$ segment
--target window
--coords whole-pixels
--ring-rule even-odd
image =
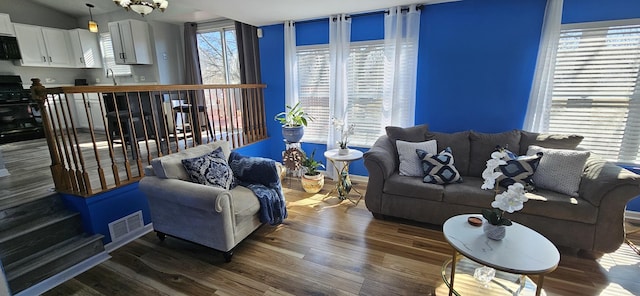
[[[548,128],[550,133],[575,133],[586,137],[581,144],[583,148],[591,150],[609,160],[625,163],[640,163],[640,99],[638,90],[638,76],[640,72],[640,20],[635,20],[634,23],[606,22],[565,25],[561,31],[555,68],[554,84]]]
[[[239,58],[235,31],[235,27],[232,25],[209,26],[205,25],[198,30],[197,37],[198,48],[202,79],[204,84],[241,84],[240,75]]]
[[[100,33],[99,37],[101,50],[103,58],[103,63],[106,69],[112,69],[114,76],[131,76],[132,74],[131,65],[119,65],[115,63],[115,57],[113,48],[111,40],[111,36],[108,32],[106,33]]]
[[[378,137],[383,129],[381,121],[382,117],[382,96],[384,81],[384,41],[376,41],[356,42],[351,44],[348,67],[348,115],[349,123],[355,124],[355,132],[350,141],[350,145],[365,147],[371,146]],[[329,63],[330,57],[328,44],[320,46],[301,46],[297,48],[299,84],[298,94],[301,105],[316,119],[305,128],[304,142],[325,143],[328,135],[328,127],[331,127],[329,115]]]

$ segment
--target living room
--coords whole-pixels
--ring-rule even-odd
[[[415,116],[415,124],[427,123],[430,130],[441,132],[454,132],[472,129],[481,132],[502,132],[523,127],[531,85],[533,79],[546,1],[477,1],[465,0],[451,3],[428,5],[421,12]],[[284,28],[283,24],[261,26],[260,51],[262,82],[268,86],[264,91],[269,139],[252,145],[243,150],[252,155],[280,159],[284,146],[280,134],[280,125],[270,118],[283,110],[285,94]],[[619,1],[607,3],[606,7],[596,1],[566,0],[564,6],[562,23],[574,23],[637,18],[640,13],[640,8],[635,1]],[[380,40],[384,35],[383,14],[361,15],[354,14],[351,33],[353,41]],[[297,28],[298,45],[328,44],[329,27],[326,21],[301,20]],[[147,83],[182,83],[180,74],[163,78],[162,73],[173,71],[158,66],[135,66],[134,73],[138,78],[122,78],[124,83],[140,83],[139,77],[144,76]],[[89,80],[106,79],[101,70],[85,70],[79,74],[70,70],[61,70],[52,84],[70,84],[79,75],[88,76]],[[16,69],[13,65],[2,62],[3,69],[28,77],[44,75],[32,69]],[[163,23],[158,27],[172,33],[164,36],[180,40],[181,26]],[[367,177],[368,173],[361,160],[351,164],[351,174]],[[304,143],[302,147],[306,151],[316,150],[321,152],[327,149],[325,144]],[[104,28],[108,17],[95,15]],[[636,200],[629,205],[629,209],[640,210]],[[88,18],[83,17],[74,22],[84,24]],[[369,147],[350,147],[366,152]],[[179,57],[181,49],[170,49]],[[326,158],[319,157],[321,162],[326,163]]]

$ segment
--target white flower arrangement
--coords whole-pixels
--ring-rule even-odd
[[[496,193],[494,200],[490,205],[495,209],[484,209],[482,212],[483,216],[490,224],[497,225],[503,225],[508,226],[513,223],[508,219],[503,217],[504,212],[512,213],[521,210],[524,204],[528,199],[525,194],[525,187],[520,183],[515,183],[509,186],[506,191],[498,194],[498,189],[495,183],[498,177],[502,175],[502,173],[495,170],[501,165],[507,165],[508,154],[502,149],[499,151],[493,152],[482,175],[484,182],[481,188],[484,189],[495,189]]]
[[[340,141],[337,142],[338,146],[342,149],[347,149],[347,145],[349,140],[349,136],[354,134],[355,124],[350,124],[346,125],[344,120],[335,118],[332,118],[332,124],[336,130],[340,133],[341,137],[340,136]]]

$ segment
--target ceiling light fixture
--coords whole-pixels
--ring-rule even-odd
[[[86,3],[86,5],[89,9],[90,17],[90,19],[88,23],[88,28],[90,32],[97,33],[98,31],[98,24],[93,20],[92,15],[91,9],[94,8],[94,5],[89,3]]]
[[[168,0],[149,0],[145,1],[141,0],[113,0],[115,4],[121,6],[127,11],[132,10],[137,13],[141,14],[142,16],[146,15],[150,13],[155,9],[160,9],[163,13],[168,6]]]

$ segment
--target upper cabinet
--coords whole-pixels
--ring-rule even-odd
[[[73,62],[76,67],[81,68],[102,68],[102,58],[97,34],[89,32],[88,30],[82,29],[74,29],[69,31],[71,46],[73,50]]]
[[[108,25],[115,57],[116,64],[153,64],[153,59],[148,24],[145,22],[134,20],[125,20],[121,21],[108,23]]]
[[[69,36],[69,32],[66,30],[21,24],[14,24],[15,31],[22,57],[19,65],[26,66],[72,67],[75,67],[71,58],[71,53]]]
[[[9,15],[4,13],[0,13],[0,35],[9,36],[15,36],[14,29],[10,19]]]

